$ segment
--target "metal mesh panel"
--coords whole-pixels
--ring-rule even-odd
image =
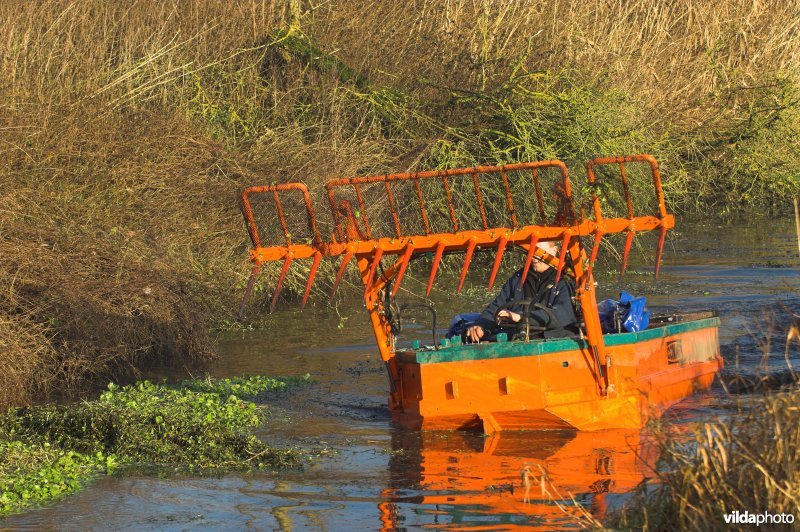
[[[327,184],[331,206],[339,228],[336,238],[346,239],[348,218],[352,237],[362,239],[418,235],[530,225],[561,225],[574,222],[565,179],[560,166],[553,167],[540,162],[537,168],[532,165],[514,165],[510,168],[491,167],[461,170],[367,177],[354,179],[334,180]]]
[[[423,203],[420,204],[419,194],[417,192],[417,186],[418,182],[416,180],[392,181],[392,189],[397,206],[396,207],[402,231],[406,235],[424,235],[431,231],[426,226],[426,220],[422,215],[421,205],[425,205],[425,197],[423,193]],[[420,185],[420,191],[422,191],[422,185]]]
[[[600,200],[603,217],[608,218],[627,218],[633,216],[659,216],[658,196],[653,179],[653,171],[646,161],[630,161],[622,163],[607,163],[594,166],[595,183],[594,188]]]
[[[273,246],[284,246],[290,244],[314,244],[314,234],[312,227],[312,218],[306,209],[301,190],[290,190],[277,191],[268,190],[251,192],[246,196],[260,243],[262,247]]]

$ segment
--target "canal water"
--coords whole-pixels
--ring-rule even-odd
[[[307,311],[285,310],[272,315],[264,329],[230,334],[219,340],[220,360],[209,372],[218,377],[252,374],[312,376],[312,384],[270,395],[265,402],[267,422],[259,435],[273,444],[309,450],[316,456],[300,470],[226,475],[212,478],[132,476],[100,479],[80,493],[47,507],[1,521],[1,528],[41,530],[304,530],[369,530],[428,527],[503,530],[530,526],[548,529],[578,529],[588,516],[599,518],[624,503],[632,489],[653,479],[657,452],[645,432],[621,430],[587,434],[569,431],[502,433],[489,438],[479,434],[407,431],[394,425],[386,407],[387,384],[365,313],[357,306],[358,291],[353,289],[332,309],[321,299]],[[600,298],[617,296],[620,288],[647,297],[650,311],[714,309],[721,318],[720,337],[726,364],[723,381],[738,375],[786,376],[785,340],[792,313],[800,314],[800,263],[792,220],[754,220],[733,225],[681,222],[667,248],[660,280],[653,279],[652,266],[636,258],[623,282],[612,272],[598,275]],[[731,397],[718,385],[675,406],[666,415],[678,431],[691,432],[698,423],[723,415]],[[434,295],[441,334],[452,314],[481,308],[492,296],[479,276],[463,296],[456,297],[447,289],[454,284],[445,271]],[[402,342],[430,338],[430,321],[423,312],[406,319]],[[406,281],[400,299],[413,300],[409,292],[422,293],[422,269],[417,278]],[[644,240],[638,254],[652,256],[654,241]],[[608,248],[606,270],[619,268]],[[790,353],[790,362],[800,367],[797,346]],[[505,259],[510,274],[517,258]]]

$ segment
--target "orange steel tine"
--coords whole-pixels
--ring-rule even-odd
[[[270,314],[274,311],[279,295],[282,285],[286,277],[292,258],[291,254],[287,254],[284,261],[270,306]]]
[[[341,226],[341,221],[344,216],[341,214],[342,209],[342,205],[337,206],[333,188],[330,182],[325,185],[328,201],[330,206],[333,223],[333,242],[335,243],[340,241],[343,242],[347,240],[347,238]]]
[[[253,192],[254,188],[252,187],[242,191],[241,196],[241,205],[247,228],[249,234],[254,247],[257,248],[261,247],[261,244],[257,226],[254,218],[249,200],[249,195]]]
[[[663,220],[667,215],[665,201],[657,162],[652,156],[644,156],[644,159],[650,164],[654,185],[656,189],[657,199],[659,211],[659,215]],[[657,252],[655,268],[655,277],[658,278],[667,229],[662,224],[657,247]]]
[[[287,247],[291,245],[291,240],[290,236],[281,204],[277,190],[274,189],[272,190],[276,207],[286,243]]]
[[[589,283],[592,276],[593,267],[595,263],[603,236],[603,232],[598,228],[595,232],[594,237],[594,242],[591,255],[589,261],[587,269],[587,273],[585,277],[585,281],[583,287],[585,291],[587,288],[587,283]]]
[[[255,281],[259,273],[261,266],[260,262],[256,262],[251,271],[251,274],[248,280],[242,300],[240,306],[238,314],[239,320],[243,315],[244,309],[248,302],[254,286]]]
[[[476,172],[472,172],[472,179],[478,204],[484,230],[488,229],[488,223],[483,201],[482,195]]]
[[[419,184],[419,179],[414,177],[414,181],[416,193],[420,207],[422,217],[426,234],[427,235],[431,233],[430,227],[424,200],[421,188]]]
[[[629,255],[634,235],[634,231],[629,231],[626,233],[626,237],[622,259],[620,274],[620,277],[624,276],[626,269]]]
[[[497,252],[494,263],[492,271],[490,276],[488,289],[489,288],[490,290],[493,286],[498,272],[500,267],[503,256],[508,240],[507,235],[502,235],[499,240],[498,245]]]
[[[396,236],[400,237],[402,234],[399,218],[397,212],[393,194],[390,183],[388,180],[384,182],[386,190],[392,216],[396,231]]]
[[[348,264],[354,255],[353,251],[349,250],[345,253],[343,258],[336,277],[331,294],[330,298],[333,299],[335,295],[338,288],[339,284],[343,277],[346,270]]]
[[[597,193],[596,181],[594,169],[595,165],[601,164],[595,159],[588,162],[586,166],[588,183],[592,191],[592,208],[595,220],[600,228],[603,221],[603,217],[599,197]],[[596,256],[596,253],[592,254]]]
[[[665,201],[657,161],[651,155],[640,155],[636,160],[648,162],[651,168],[651,172],[656,192],[659,211],[659,215],[663,220],[667,215]]]
[[[565,267],[565,263],[566,253],[572,236],[569,231],[565,231],[564,234],[561,245],[561,248],[559,256],[559,262],[557,268],[555,283],[556,287],[560,280]]]
[[[588,183],[592,189],[592,207],[597,225],[595,232],[595,236],[594,245],[587,270],[586,282],[583,289],[586,289],[592,274],[593,266],[596,260],[603,234],[603,216],[600,201],[596,189],[596,179],[594,169],[595,166],[638,160],[641,160],[637,158],[619,157],[611,157],[607,158],[598,158],[589,160],[586,166]]]
[[[621,177],[629,218],[633,218],[634,215],[631,196],[626,173],[624,161],[617,164],[619,165]]]
[[[392,290],[391,297],[395,297],[399,289],[400,284],[402,281],[405,272],[409,264],[414,251],[414,247],[409,244],[406,248],[400,260],[400,264],[398,272],[394,282],[394,285]]]
[[[657,246],[657,250],[655,264],[655,277],[658,278],[660,267],[664,246],[667,229],[662,225]]]
[[[533,233],[531,236],[529,244],[529,248],[521,279],[520,286],[523,286],[526,280],[535,252],[538,242],[539,238],[537,234]]]
[[[317,251],[314,255],[314,257],[310,271],[308,280],[305,289],[301,304],[301,310],[305,308],[310,292],[310,291],[320,263],[323,256],[321,252]]]
[[[465,254],[464,263],[462,269],[458,286],[457,293],[461,292],[473,254],[475,250],[477,242],[473,237],[468,242]]]
[[[512,223],[512,227],[516,229],[518,225],[515,213],[514,205],[508,180],[506,172],[505,167],[501,167],[501,175],[503,182],[506,195],[507,202]]]
[[[382,257],[384,252],[384,247],[378,246],[374,253],[373,260],[370,266],[368,276],[365,282],[365,296],[370,291],[377,267]]]
[[[428,297],[430,293],[434,279],[446,245],[444,241],[440,241],[437,245],[433,261],[432,267],[427,286],[426,291],[426,297]]]
[[[624,162],[618,162],[620,171],[629,219],[633,219],[634,215],[631,197]],[[620,277],[624,276],[626,269],[630,250],[634,235],[633,231],[629,230],[626,235],[626,239],[624,249],[620,273]]]

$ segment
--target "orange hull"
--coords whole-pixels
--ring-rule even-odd
[[[404,426],[415,429],[480,429],[489,434],[502,430],[571,428],[591,431],[618,428],[640,428],[650,419],[697,390],[708,388],[723,365],[719,350],[717,317],[675,323],[635,333],[609,334],[604,336],[606,356],[599,379],[590,346],[581,339],[566,339],[469,345],[448,345],[437,350],[402,351],[397,353],[400,381],[401,405],[393,410],[396,419]],[[607,388],[597,385],[607,379]]]

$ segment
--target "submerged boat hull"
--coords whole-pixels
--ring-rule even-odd
[[[401,404],[393,409],[395,418],[404,426],[415,429],[473,429],[491,433],[503,430],[571,428],[590,431],[617,428],[637,428],[695,391],[708,388],[723,364],[719,351],[718,317],[666,324],[639,332],[604,335],[606,357],[598,373],[597,363],[588,343],[581,339],[563,339],[466,345],[448,345],[436,350],[401,351],[397,353]]]

